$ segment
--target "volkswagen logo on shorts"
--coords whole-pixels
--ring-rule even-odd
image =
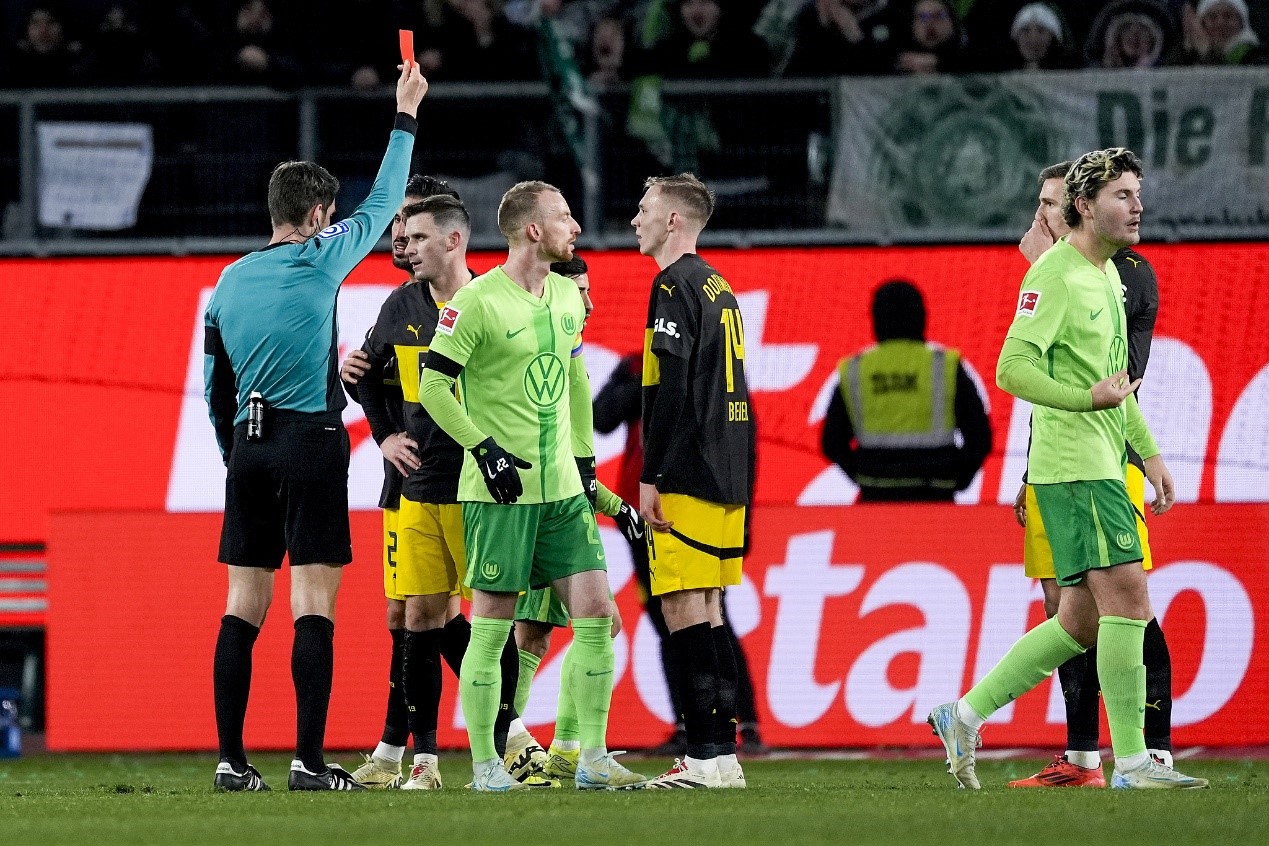
[[[524,379],[524,388],[529,401],[542,408],[554,407],[563,397],[566,389],[566,373],[564,364],[555,353],[545,352],[535,357],[526,368]]]
[[[1116,542],[1121,548],[1126,550],[1132,548],[1133,539],[1133,535],[1126,531],[1121,531],[1116,536]]]
[[[500,568],[496,562],[486,561],[481,564],[480,571],[483,578],[490,581],[498,579]]]

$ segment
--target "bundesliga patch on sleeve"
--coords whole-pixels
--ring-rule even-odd
[[[451,307],[446,306],[438,319],[437,330],[447,335],[452,335],[456,324],[460,315],[460,311]]]
[[[1041,296],[1041,292],[1035,291],[1022,291],[1020,295],[1017,314],[1030,317],[1034,315]]]
[[[343,220],[324,229],[315,236],[320,239],[328,239],[347,234],[350,230],[349,225]]]

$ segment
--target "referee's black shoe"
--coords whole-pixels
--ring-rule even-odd
[[[218,763],[214,780],[214,789],[219,791],[232,792],[250,791],[254,792],[271,790],[263,780],[261,774],[252,766],[247,764],[240,771],[235,769],[235,765],[231,761],[223,760]]]
[[[350,774],[337,764],[329,764],[324,771],[316,773],[307,770],[299,759],[294,759],[291,764],[288,780],[288,789],[292,791],[357,791],[367,789],[362,785],[356,782]]]

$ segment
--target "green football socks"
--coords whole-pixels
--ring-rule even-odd
[[[494,726],[499,710],[501,687],[500,658],[512,627],[513,621],[473,616],[471,623],[471,639],[461,665],[460,680],[460,701],[467,728],[473,760],[479,762],[498,758],[494,741]]]
[[[576,618],[572,620],[574,639],[564,660],[558,707],[556,737],[562,740],[572,739],[561,733],[570,730],[566,721],[571,712],[575,725],[574,729],[583,749],[601,749],[606,747],[606,732],[614,679],[615,658],[611,638],[612,617],[606,616],[598,618]]]
[[[965,695],[964,700],[984,720],[1007,704],[1035,687],[1051,675],[1054,669],[1071,658],[1086,651],[1061,626],[1056,618],[1051,618],[1035,627],[1022,636],[992,670]]]
[[[514,699],[514,704],[517,714],[523,715],[527,707],[530,697],[533,679],[542,659],[533,654],[524,650],[518,650],[519,666],[519,673],[516,692]]]
[[[575,701],[573,692],[575,683],[571,675],[576,668],[576,663],[570,660],[572,647],[563,662],[557,705],[556,723],[553,743],[578,741],[580,732]]]
[[[1146,671],[1143,661],[1143,645],[1147,621],[1113,616],[1102,616],[1099,620],[1097,647],[1097,670],[1109,726],[1114,754],[1119,759],[1144,754],[1147,750],[1144,734],[1146,687]]]

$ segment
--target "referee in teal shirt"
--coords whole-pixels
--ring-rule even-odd
[[[225,510],[218,558],[229,570],[228,599],[217,642],[214,663],[215,706],[220,755],[213,786],[226,791],[268,790],[259,772],[247,762],[242,735],[249,693],[253,647],[272,597],[274,576],[286,555],[292,568],[291,606],[295,624],[291,665],[297,703],[297,743],[287,782],[290,790],[362,790],[342,768],[324,762],[323,742],[332,681],[334,607],[343,565],[352,562],[347,489],[350,446],[340,413],[346,403],[338,378],[337,294],[345,277],[372,249],[402,203],[417,127],[416,112],[428,85],[415,64],[404,67],[396,89],[397,116],[384,159],[368,198],[350,217],[332,224],[338,181],[315,162],[285,162],[270,177],[268,201],[273,230],[269,244],[224,268],[205,313],[205,388],[211,419],[227,468]]]

